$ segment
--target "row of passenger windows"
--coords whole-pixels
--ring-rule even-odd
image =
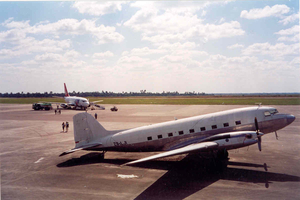
[[[224,128],[225,127],[228,127],[229,125],[229,123],[227,122],[225,123],[223,123]],[[240,125],[241,123],[240,119],[239,121],[235,121],[236,126],[237,125]],[[189,129],[189,133],[193,133],[196,131],[193,129]],[[164,137],[161,135],[157,135],[157,139],[161,139]],[[212,127],[211,125],[212,129],[217,129],[217,125],[212,125]],[[179,135],[183,135],[184,133],[184,131],[179,131],[178,133]],[[205,131],[206,129],[205,127],[201,127],[200,130],[201,131]],[[172,137],[173,135],[173,133],[168,133],[168,137]],[[148,141],[152,140],[152,137],[151,136],[146,138],[148,139],[146,140],[150,140]]]

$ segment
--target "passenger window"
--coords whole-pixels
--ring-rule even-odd
[[[173,136],[173,133],[168,133],[168,136],[171,137]]]
[[[217,125],[212,125],[212,129],[217,129]]]
[[[159,135],[157,136],[159,140],[160,139],[162,138],[162,135]]]
[[[194,129],[190,129],[189,131],[190,133],[194,133]]]
[[[239,121],[234,122],[236,123],[236,125],[240,125],[241,123],[240,119]]]
[[[229,123],[224,123],[224,125],[223,123],[224,127],[228,127],[229,125]]]
[[[200,129],[201,131],[205,131],[207,129],[205,127],[201,127]]]
[[[177,132],[180,134],[178,135],[183,135],[185,133],[182,131]]]
[[[148,139],[147,137],[148,141],[152,140],[152,137],[148,137]]]
[[[271,116],[271,115],[269,111],[265,111],[264,114],[266,117]]]

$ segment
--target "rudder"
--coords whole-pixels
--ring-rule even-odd
[[[75,148],[79,148],[95,141],[96,140],[106,136],[109,135],[109,131],[106,130],[92,115],[85,112],[83,113],[76,114],[73,118],[74,134],[75,146],[76,144]]]
[[[64,85],[65,97],[69,97],[70,95],[68,93],[67,88],[65,82]]]

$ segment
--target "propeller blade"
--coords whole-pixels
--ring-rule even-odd
[[[260,152],[262,150],[261,143],[261,136],[258,136],[258,148]]]
[[[257,118],[255,116],[255,126],[257,134],[258,135],[259,130]]]
[[[278,140],[278,136],[276,131],[275,130],[275,135],[277,140]]]

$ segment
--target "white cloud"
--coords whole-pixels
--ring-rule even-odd
[[[129,55],[132,56],[147,56],[155,54],[162,54],[167,53],[167,51],[163,49],[151,49],[147,47],[142,47],[144,48],[135,48],[130,51],[130,53],[127,51],[123,52],[122,55],[123,56]]]
[[[226,21],[224,20],[226,19],[222,18],[217,22],[221,24],[222,23]]]
[[[244,10],[241,12],[240,16],[241,18],[252,19],[257,19],[274,16],[277,17],[279,17],[283,15],[284,14],[288,13],[290,10],[290,8],[288,6],[284,5],[275,5],[271,7],[267,6],[262,9],[261,8],[251,9],[250,11]]]
[[[177,42],[175,43],[165,43],[159,46],[158,49],[167,49],[174,50],[189,49],[194,49],[196,48],[196,44],[193,42],[186,42],[182,44],[182,43]]]
[[[244,55],[269,55],[275,58],[276,58],[288,55],[295,55],[299,54],[299,44],[297,43],[289,45],[287,45],[283,43],[278,43],[274,45],[272,45],[268,43],[256,43],[252,45],[251,45],[242,51]]]
[[[9,49],[1,49],[0,52],[0,59],[5,59],[15,57],[20,55],[20,54],[19,52],[13,51]]]
[[[35,56],[35,61],[51,62],[57,61],[61,61],[63,60],[63,56],[60,54],[49,53],[45,53],[45,54]]]
[[[300,26],[298,25],[296,25],[288,29],[281,30],[275,33],[275,34],[282,35],[291,35],[298,34],[299,32],[299,30]]]
[[[275,33],[275,34],[283,36],[278,38],[278,41],[288,41],[295,42],[299,41],[299,32],[300,26],[298,25],[296,25],[288,29],[281,30]]]
[[[239,43],[226,47],[229,49],[243,48],[245,46],[240,44],[237,44]]]
[[[127,63],[136,63],[134,64],[138,63],[140,64],[146,61],[146,62],[150,60],[147,58],[142,58],[138,56],[124,56],[122,57],[118,60],[118,64]]]
[[[8,31],[0,32],[0,42],[9,41],[13,42],[21,40],[26,37],[27,34],[53,34],[54,36],[63,35],[85,35],[89,34],[93,36],[97,40],[98,44],[111,43],[109,42],[117,43],[121,42],[125,39],[121,34],[117,33],[115,27],[106,26],[102,25],[97,25],[95,20],[88,20],[84,19],[80,21],[76,19],[63,19],[53,23],[39,23],[35,25],[31,26],[29,25],[29,21],[23,22],[18,22],[10,21],[13,19],[10,19],[3,23],[7,28],[11,28]]]
[[[13,21],[12,22],[13,18],[10,18],[3,23],[1,24],[5,27],[11,29],[15,28],[17,29],[21,29],[25,28],[30,27],[29,22],[29,20],[25,21]]]
[[[283,23],[281,24],[286,25],[293,22],[297,20],[299,21],[299,11],[298,13],[294,13],[294,14],[288,16],[284,16],[282,20],[279,21],[279,23]]]
[[[202,10],[202,12],[201,16],[203,16],[207,13],[204,9],[208,7],[210,5],[214,4],[214,2],[210,2],[192,1],[181,1],[171,2],[171,3],[167,1],[137,1],[135,2],[130,4],[131,7],[136,7],[144,10],[148,9],[150,10],[155,9],[159,9],[167,11],[174,14],[185,14],[183,15],[193,14],[200,10]]]
[[[107,63],[108,61],[104,59],[93,59],[93,63],[99,65],[99,64],[103,65]]]
[[[108,51],[105,51],[107,52],[95,53],[94,53],[92,57],[95,58],[111,57],[115,56],[114,55],[112,52]]]
[[[0,58],[13,58],[22,55],[28,55],[33,53],[48,52],[61,52],[66,49],[67,49],[71,46],[71,42],[70,40],[66,40],[58,41],[54,40],[46,39],[39,41],[31,37],[27,37],[20,40],[16,43],[16,46],[10,49],[1,49],[0,52]]]
[[[183,6],[185,12],[180,11],[181,7],[173,6],[168,2],[166,4],[171,8],[164,6],[160,7],[157,5],[164,5],[164,3],[156,2],[135,2],[133,5],[141,8],[130,19],[124,23],[124,26],[130,27],[134,30],[142,33],[142,39],[160,45],[164,43],[184,42],[188,40],[195,39],[201,42],[210,39],[216,39],[241,35],[245,33],[241,28],[239,22],[235,21],[219,24],[203,24],[203,19],[199,18],[195,11],[205,8],[205,3],[198,6],[193,6],[195,2]]]
[[[47,24],[37,25],[31,27],[26,30],[29,33],[36,34],[40,34],[45,33],[43,34],[65,35],[81,35],[90,34],[95,37],[98,41],[98,44],[102,44],[106,43],[113,42],[117,43],[123,41],[124,37],[120,34],[116,32],[114,27],[107,26],[101,25],[98,26],[94,20],[88,20],[84,19],[80,21],[76,19],[63,19],[56,22]]]
[[[153,36],[149,36],[146,34],[141,38],[144,40],[150,41],[157,44],[162,44],[166,42],[168,42],[172,43],[177,41],[181,41],[180,42],[193,39],[197,41],[204,42],[204,44],[207,40],[212,39],[218,39],[222,38],[238,36],[246,34],[245,33],[245,31],[241,29],[239,22],[233,21],[229,23],[224,23],[219,25],[211,24],[204,24],[206,25],[201,24],[195,25],[185,29],[185,31],[180,31],[178,30],[174,32],[170,31],[169,33],[161,34],[157,34]]]
[[[78,1],[73,4],[73,8],[77,9],[81,14],[87,14],[97,16],[101,16],[107,14],[114,13],[122,10],[122,4],[126,4],[126,2],[112,1],[108,2],[100,1],[93,1],[89,2],[85,1]]]

